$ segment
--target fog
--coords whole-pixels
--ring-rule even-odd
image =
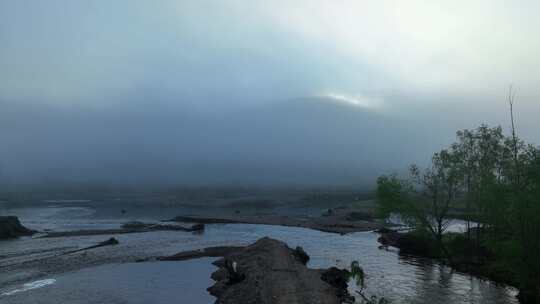
[[[516,114],[519,136],[540,144],[538,112],[540,40],[536,32],[540,22],[530,14],[540,7],[535,1],[514,6],[502,1],[455,2],[438,6],[422,1],[408,1],[406,5],[392,1],[253,1],[114,1],[51,1],[4,1],[0,2],[0,180],[5,184],[82,183],[218,185],[372,185],[379,174],[404,171],[411,162],[425,164],[432,153],[451,143],[457,129],[473,128],[483,123],[509,128],[505,96],[511,83],[517,90]]]

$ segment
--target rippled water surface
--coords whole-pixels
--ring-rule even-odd
[[[81,270],[77,272],[59,276],[53,285],[28,290],[24,293],[18,292],[2,297],[3,303],[33,303],[38,304],[59,303],[82,304],[94,303],[120,304],[127,303],[133,304],[208,303],[213,303],[215,299],[206,292],[205,288],[213,283],[209,276],[215,268],[210,264],[214,259],[203,258],[196,260],[180,262],[136,263],[117,264],[100,266]]]
[[[344,236],[300,228],[259,225],[208,225],[204,234],[196,235],[187,233],[169,232],[142,233],[119,236],[121,244],[118,250],[146,250],[171,253],[185,250],[210,246],[248,244],[266,235],[287,242],[291,247],[302,246],[311,257],[309,266],[314,268],[335,266],[344,268],[349,266],[352,261],[357,260],[366,272],[367,295],[383,296],[395,303],[517,303],[514,297],[516,290],[456,272],[431,260],[398,256],[397,250],[382,250],[378,248],[377,235],[371,232],[352,233]],[[200,259],[183,262],[158,262],[110,264],[43,278],[57,280],[53,284],[8,295],[0,295],[0,303],[194,303],[213,303],[214,299],[205,291],[212,283],[209,275],[215,268],[211,264],[212,259]],[[8,256],[32,247],[46,249],[47,244],[38,244],[39,240],[25,238],[19,240],[0,243],[0,255]],[[72,219],[57,219],[63,229],[69,229],[72,221],[74,226],[91,226],[95,228],[119,225],[120,221],[94,220],[86,214]],[[22,216],[23,221],[31,226],[42,225],[42,219],[26,214],[27,220]],[[15,286],[1,286],[0,292],[22,289],[23,283]],[[54,246],[60,246],[76,241],[59,238]],[[97,237],[77,238],[81,242],[92,243]],[[84,208],[80,214],[90,212]]]

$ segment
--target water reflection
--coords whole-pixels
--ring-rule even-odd
[[[370,232],[353,233],[344,236],[300,228],[260,225],[226,224],[224,225],[207,225],[204,234],[198,234],[171,232],[159,232],[123,235],[114,252],[119,255],[127,254],[135,256],[172,254],[179,251],[222,245],[244,245],[249,244],[262,237],[267,236],[287,242],[291,247],[302,246],[311,257],[309,266],[315,268],[325,268],[333,266],[348,268],[352,261],[358,261],[366,276],[366,285],[365,294],[384,297],[396,303],[516,303],[515,290],[457,272],[448,267],[429,259],[399,255],[396,249],[378,249],[377,234]],[[101,241],[101,238],[91,237],[46,240],[40,239],[22,239],[6,243],[0,250],[0,255],[9,256],[0,263],[15,262],[17,254],[35,249],[43,250],[40,255],[48,254],[48,248],[60,248],[66,246],[76,247]],[[77,303],[87,304],[80,286],[76,284],[68,284],[66,280],[60,280],[52,287],[47,287],[18,294],[17,298],[25,300],[26,294],[31,298],[35,292],[44,293],[51,288],[81,299]],[[107,281],[106,272],[100,271],[93,273],[91,268],[80,272],[73,273],[69,280],[74,282],[83,281],[90,285],[95,283],[85,280],[92,278],[97,281]],[[198,283],[174,290],[192,293],[194,297],[208,296],[206,289],[212,283],[201,279]],[[113,219],[105,223],[92,219],[62,220],[62,227],[69,228],[71,220],[75,227],[86,225],[100,228],[102,224],[108,226],[117,220]],[[129,298],[132,291],[129,281],[130,276],[126,276],[125,288],[114,294],[118,299]],[[153,278],[157,294],[161,287],[165,286],[170,277],[157,275]],[[129,273],[131,264],[126,264],[123,269]],[[212,267],[208,262],[207,278]],[[52,300],[39,303],[58,303]],[[199,273],[197,269],[192,269],[194,274]],[[173,294],[166,290],[162,294]],[[123,290],[129,293],[123,296]],[[31,220],[26,222],[33,224]]]
[[[477,278],[473,276],[457,272],[450,267],[436,262],[430,259],[405,255],[399,255],[399,263],[414,266],[417,270],[414,272],[415,280],[416,297],[410,299],[412,303],[427,303],[428,299],[434,303],[517,303],[515,296],[517,292],[516,289]]]
[[[0,296],[0,303],[7,304],[18,304],[22,303],[45,304],[67,303],[74,304],[150,304],[190,303],[197,304],[213,303],[215,299],[205,291],[206,287],[212,284],[210,275],[216,268],[210,263],[216,259],[206,259],[178,262],[135,263],[105,265],[59,276],[56,280],[56,284],[22,292],[16,292]]]

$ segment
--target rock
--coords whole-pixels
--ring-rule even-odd
[[[0,239],[11,238],[22,236],[27,236],[31,235],[35,233],[35,231],[29,229],[23,226],[19,221],[18,217],[14,216],[0,216]]]
[[[322,271],[321,278],[322,280],[328,283],[332,286],[341,289],[347,288],[348,284],[347,284],[349,276],[349,271],[345,270],[342,270],[335,267],[332,267],[327,270],[323,272]]]
[[[225,260],[226,259],[222,258],[217,260],[211,263],[213,264],[213,265],[217,267],[225,267]]]
[[[112,237],[111,238],[105,241],[100,243],[97,245],[95,245],[99,247],[102,246],[115,245],[119,244],[119,242],[116,238]]]
[[[336,296],[341,300],[341,303],[354,303],[355,298],[349,294],[347,290],[349,278],[350,276],[350,272],[344,269],[339,269],[335,267],[332,267],[327,270],[322,272],[321,276],[321,280],[326,282],[335,288],[336,292]]]
[[[345,295],[350,300],[345,284],[333,285],[321,279],[321,273],[326,272],[320,270],[307,268],[298,256],[298,252],[303,252],[307,256],[303,250],[290,248],[283,242],[265,237],[239,251],[228,255],[216,263],[220,268],[211,276],[218,281],[207,290],[218,299],[215,303],[226,304],[337,304],[344,302],[345,297],[339,297]]]
[[[215,281],[225,281],[228,277],[228,273],[227,269],[223,268],[220,268],[220,269],[212,273],[211,278]]]
[[[225,260],[225,268],[220,268],[226,270],[227,278],[228,279],[226,283],[227,285],[231,285],[239,283],[246,279],[246,275],[239,268],[236,261],[230,260]]]
[[[308,264],[307,263],[310,259],[309,255],[304,251],[302,247],[298,246],[297,246],[294,251],[293,253],[298,260],[304,265]]]

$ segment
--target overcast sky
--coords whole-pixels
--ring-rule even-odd
[[[0,179],[12,183],[74,181],[154,182],[205,184],[215,183],[270,184],[369,184],[378,174],[406,168],[408,163],[428,161],[429,155],[452,141],[456,130],[486,123],[508,127],[506,92],[511,83],[518,90],[516,111],[520,136],[540,144],[540,62],[539,1],[413,1],[352,0],[238,1],[141,1],[129,0],[59,1],[0,0]]]

